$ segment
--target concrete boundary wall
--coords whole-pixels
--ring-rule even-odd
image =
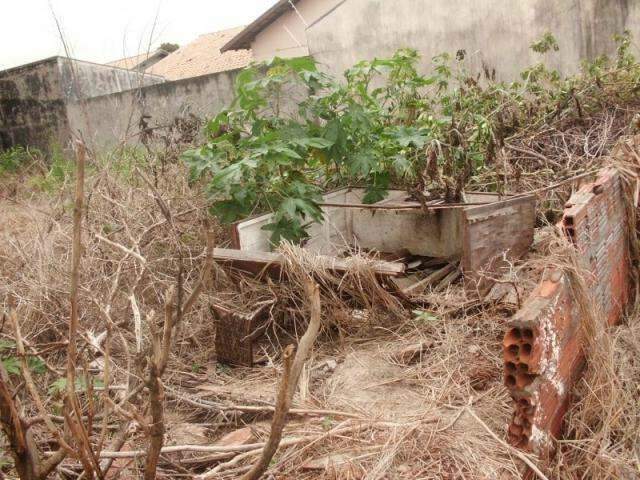
[[[512,320],[503,342],[504,378],[514,402],[514,414],[508,429],[508,439],[513,446],[543,454],[552,448],[552,438],[558,438],[561,433],[563,417],[568,407],[572,388],[581,375],[585,364],[583,323],[586,316],[579,303],[580,294],[566,274],[554,268],[545,274],[544,278]],[[587,294],[592,299],[596,320],[610,325],[619,322],[629,298],[630,284],[630,266],[627,218],[621,175],[614,170],[608,169],[601,172],[593,183],[586,184],[568,200],[560,226],[564,234],[576,250],[586,274]]]
[[[202,119],[214,116],[231,103],[234,97],[234,84],[237,73],[241,70],[234,70],[153,85],[91,98],[84,102],[69,104],[67,108],[68,121],[71,131],[82,136],[92,147],[108,149],[122,142],[138,142],[140,132],[140,119],[145,116],[146,128],[155,129],[162,129],[172,125],[176,118],[183,118],[192,115]]]
[[[69,142],[72,131],[67,116],[67,107],[77,100],[158,83],[164,81],[163,77],[148,75],[116,67],[102,65],[56,56],[11,69],[0,71],[0,149],[10,148],[17,145],[35,146],[47,152],[52,146],[65,147]]]

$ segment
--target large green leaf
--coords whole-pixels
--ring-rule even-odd
[[[304,219],[310,218],[316,220],[320,220],[322,217],[322,212],[316,203],[310,200],[302,198],[287,198],[282,203],[280,207],[281,211],[287,214],[289,218],[295,218],[298,216]]]
[[[241,219],[245,216],[250,213],[246,204],[233,200],[224,200],[222,201],[218,201],[212,204],[211,209],[211,213],[220,219],[221,223],[227,224],[232,223]]]
[[[212,181],[212,187],[215,189],[219,189],[227,192],[231,185],[239,183],[242,177],[242,163],[238,162],[230,165],[224,168],[217,173],[214,177]]]
[[[325,149],[331,147],[335,142],[328,139],[317,137],[312,137],[306,138],[302,138],[292,139],[291,142],[302,147],[309,148]]]
[[[317,63],[312,57],[308,56],[306,57],[299,57],[288,59],[286,60],[286,64],[296,72],[317,72]]]
[[[419,148],[423,148],[428,139],[426,133],[415,127],[410,127],[402,126],[397,128],[392,134],[392,135],[401,147],[406,147],[413,146]]]
[[[302,224],[298,219],[282,218],[277,221],[264,226],[261,229],[272,232],[271,241],[273,245],[278,245],[283,240],[285,240],[297,243],[303,240],[309,236],[306,230],[307,224]]]
[[[288,157],[295,159],[302,159],[302,157],[297,152],[290,148],[285,146],[279,145],[278,146],[274,146],[271,150],[275,152],[280,153]]]
[[[387,197],[390,180],[390,176],[388,172],[383,172],[373,174],[373,180],[371,184],[367,186],[363,202],[367,204],[372,204],[380,201]]]
[[[405,154],[400,153],[395,155],[392,160],[392,164],[394,169],[398,175],[402,176],[406,175],[410,173],[412,167],[411,163]]]
[[[351,174],[356,175],[365,176],[369,174],[376,165],[376,158],[373,153],[369,150],[365,150],[357,153],[354,155],[349,164],[349,169]]]

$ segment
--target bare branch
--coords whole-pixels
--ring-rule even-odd
[[[67,426],[73,434],[79,446],[77,453],[88,477],[92,478],[96,469],[101,478],[101,472],[97,460],[93,453],[89,436],[82,422],[82,409],[76,393],[76,369],[78,361],[77,341],[79,322],[79,307],[78,303],[82,249],[81,239],[82,235],[82,217],[84,201],[84,191],[86,152],[84,144],[78,141],[76,145],[76,180],[73,225],[72,263],[70,297],[71,309],[68,333],[67,378],[65,403],[70,407],[70,411],[64,411],[67,419]]]
[[[284,367],[276,404],[275,413],[272,421],[270,435],[259,460],[254,465],[242,478],[242,480],[258,480],[267,469],[280,444],[284,427],[303,366],[312,348],[320,328],[321,310],[319,288],[314,281],[308,278],[305,288],[310,304],[310,323],[299,343],[295,358],[291,359],[294,349],[291,345],[286,348],[283,354]]]

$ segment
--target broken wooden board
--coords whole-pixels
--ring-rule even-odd
[[[213,259],[217,262],[223,265],[227,265],[234,269],[258,276],[266,273],[272,276],[279,277],[282,273],[282,268],[285,261],[285,257],[278,253],[216,248],[213,252]],[[398,276],[404,274],[406,266],[402,263],[371,260],[371,267],[376,275],[385,276]],[[351,268],[351,263],[349,259],[344,259],[326,256],[318,256],[317,259],[325,268],[340,273],[347,273]]]
[[[364,194],[364,189],[341,189],[323,196],[325,221],[321,224],[312,224],[309,228],[310,237],[303,248],[315,253],[332,257],[326,264],[335,266],[336,271],[342,269],[338,255],[346,251],[406,252],[417,256],[447,258],[462,258],[461,264],[467,292],[482,295],[494,284],[491,277],[510,261],[521,257],[531,245],[535,220],[535,196],[508,196],[492,193],[467,192],[464,196],[470,207],[450,207],[438,205],[441,209],[427,212],[417,209],[403,209],[401,205],[414,206],[416,202],[409,199],[406,192],[392,189],[383,201],[372,204],[385,209],[357,207]],[[279,275],[280,258],[270,256],[270,233],[263,228],[272,220],[272,214],[267,214],[236,223],[232,230],[233,246],[243,251],[255,252],[264,256],[255,261],[236,258],[227,260],[242,270],[258,275],[266,270],[271,275]],[[410,282],[400,281],[400,289],[412,288]],[[397,276],[402,274],[393,272],[388,276]]]
[[[465,287],[468,292],[477,292],[482,296],[488,292],[494,282],[491,277],[502,277],[504,272],[500,271],[508,266],[509,262],[522,257],[529,249],[533,241],[536,216],[535,208],[536,200],[535,195],[529,195],[508,199],[503,201],[482,206],[470,207],[463,211],[464,218],[463,227],[463,253],[461,263],[465,279]]]
[[[432,272],[423,279],[403,288],[403,293],[408,294],[418,293],[430,286],[437,285],[445,278],[457,269],[457,262],[446,263],[445,266]]]
[[[211,312],[215,319],[216,331],[215,341],[217,361],[236,366],[254,366],[253,344],[265,331],[267,324],[265,318],[275,300],[262,302],[251,314],[243,314],[219,304],[210,305]]]

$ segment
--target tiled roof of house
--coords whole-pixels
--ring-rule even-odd
[[[175,80],[226,71],[246,67],[252,60],[252,54],[250,50],[235,50],[221,53],[220,49],[244,28],[242,26],[237,28],[201,35],[195,40],[183,46],[148,69],[147,73],[164,76],[167,80]]]
[[[149,63],[152,65],[168,55],[170,54],[163,50],[158,50],[151,52],[147,52],[113,61],[106,64],[106,65],[126,69],[135,70]]]

